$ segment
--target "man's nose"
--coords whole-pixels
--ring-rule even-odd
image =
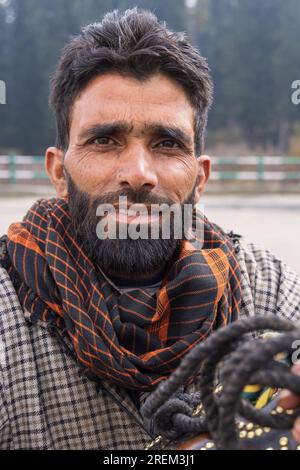
[[[123,152],[119,159],[119,167],[117,173],[117,178],[118,182],[122,187],[126,187],[130,186],[133,190],[147,189],[150,190],[158,184],[158,179],[150,153],[142,144],[137,144]]]

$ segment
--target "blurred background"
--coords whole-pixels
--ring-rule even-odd
[[[53,72],[62,48],[70,36],[76,34],[84,24],[100,20],[107,11],[117,8],[123,10],[137,5],[151,10],[172,29],[186,31],[190,40],[208,60],[215,86],[214,103],[209,118],[205,150],[213,159],[213,172],[204,201],[207,215],[222,226],[240,233],[271,250],[300,273],[300,257],[298,245],[300,238],[300,106],[294,98],[296,80],[300,80],[300,0],[45,0],[0,0],[0,82],[5,83],[6,104],[0,104],[0,235],[5,232],[9,223],[22,217],[30,205],[37,197],[54,194],[43,169],[43,157],[46,147],[54,144],[54,122],[48,106],[49,78]]]

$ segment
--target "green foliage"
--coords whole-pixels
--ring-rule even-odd
[[[199,29],[197,41],[201,45],[202,51],[208,58],[215,84],[215,103],[210,118],[210,125],[212,130],[228,129],[229,132],[237,126],[242,130],[243,139],[250,145],[271,146],[279,151],[286,151],[289,136],[294,121],[299,119],[299,108],[291,103],[291,83],[300,76],[300,56],[298,50],[300,27],[300,2],[295,0],[218,0],[209,0],[209,23],[204,30]],[[199,0],[198,7],[201,12],[201,2],[206,0]]]

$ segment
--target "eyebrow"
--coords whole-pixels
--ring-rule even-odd
[[[89,139],[95,137],[100,137],[105,136],[108,134],[114,136],[123,133],[128,133],[132,130],[132,126],[127,123],[121,122],[112,122],[114,123],[96,124],[91,126],[83,130],[79,135],[79,140],[84,140]]]
[[[159,135],[183,141],[184,143],[188,145],[192,145],[193,141],[192,137],[180,128],[175,126],[171,126],[163,125],[160,123],[153,123],[149,124],[145,124],[144,128],[146,133],[149,133],[155,135]]]
[[[112,136],[116,136],[125,133],[130,133],[133,129],[133,125],[127,123],[122,121],[111,122],[113,123],[96,124],[91,126],[85,129],[79,134],[79,138],[81,141],[97,137],[100,138],[108,135]],[[160,123],[146,123],[141,131],[141,134],[147,134],[166,137],[182,141],[187,145],[193,145],[193,140],[191,136],[180,128],[175,126],[164,125]]]

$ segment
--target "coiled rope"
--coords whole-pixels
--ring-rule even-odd
[[[236,419],[238,415],[261,426],[266,426],[277,429],[291,429],[295,420],[300,414],[300,408],[289,414],[285,413],[274,415],[258,409],[242,397],[243,390],[246,385],[256,384],[278,388],[287,388],[300,396],[300,377],[292,373],[288,365],[275,359],[276,354],[283,353],[289,355],[294,352],[293,345],[296,340],[300,340],[300,325],[273,315],[268,315],[242,319],[224,328],[217,330],[202,343],[198,344],[184,357],[179,366],[168,379],[160,383],[156,390],[148,397],[141,409],[142,415],[148,419],[152,419],[158,433],[169,440],[184,439],[208,432],[218,449],[238,449],[242,448],[236,427]],[[179,389],[185,384],[191,375],[197,375],[197,393],[179,393]],[[255,332],[262,333],[265,330],[281,333],[268,339],[247,339],[244,335]],[[214,393],[220,367],[222,389],[218,394]],[[194,416],[194,409],[201,401],[204,413],[199,416]]]

